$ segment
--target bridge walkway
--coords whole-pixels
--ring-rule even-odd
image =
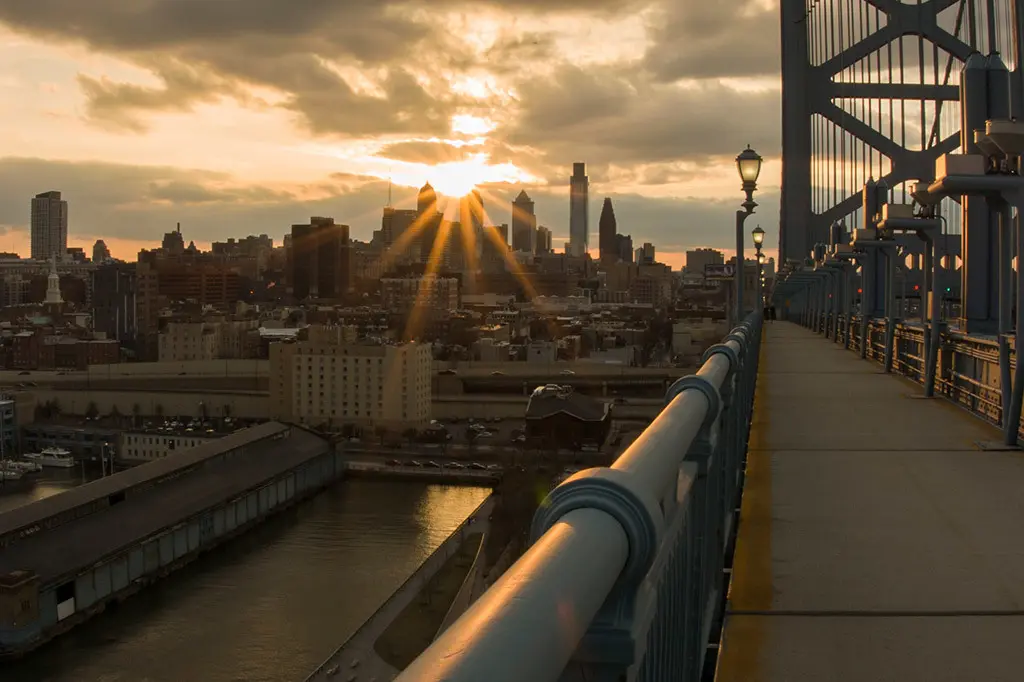
[[[988,443],[999,443],[1000,432],[942,399],[920,399],[921,388],[794,324],[776,322],[765,326],[742,511],[717,679],[721,682],[946,682],[1020,682],[1024,673],[1024,461],[1024,453],[983,449]]]

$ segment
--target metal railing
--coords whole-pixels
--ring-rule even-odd
[[[935,371],[935,394],[943,397],[997,426],[1001,426],[1003,418],[1003,395],[998,341],[994,338],[970,336],[956,330],[943,328],[940,334]],[[920,384],[924,384],[926,373],[924,325],[911,321],[897,321],[894,325],[892,358],[893,372]],[[866,327],[867,349],[861,356],[885,366],[887,321],[883,318],[869,319]],[[804,318],[800,321],[813,331],[822,332],[824,322],[819,314],[817,320]],[[861,340],[859,333],[851,333],[849,348],[859,353]],[[1007,360],[1010,370],[1016,369],[1016,357],[1011,342]],[[851,327],[858,331],[862,323],[861,317],[851,316]],[[1024,418],[1018,425],[1018,437],[1024,437]],[[841,333],[837,343],[844,343]],[[840,324],[846,323],[840,315]]]
[[[755,386],[762,321],[756,312],[706,353],[698,374],[679,379],[668,389],[665,409],[611,467],[581,471],[554,489],[536,513],[531,531],[534,544],[481,598],[396,679],[400,682],[552,682],[564,680],[698,681],[711,637],[720,625],[725,589],[725,557],[735,525]]]

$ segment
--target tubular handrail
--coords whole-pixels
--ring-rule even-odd
[[[553,682],[561,677],[581,646],[610,665],[609,649],[629,666],[643,666],[643,649],[651,630],[649,601],[653,582],[646,579],[656,562],[661,571],[668,562],[662,544],[680,541],[665,537],[666,528],[677,530],[689,523],[687,576],[694,584],[670,585],[674,594],[695,595],[698,634],[704,638],[689,650],[685,665],[675,660],[675,669],[700,670],[711,622],[703,613],[717,611],[722,557],[735,500],[745,449],[761,320],[757,311],[708,352],[698,374],[682,378],[669,389],[666,407],[611,467],[582,470],[554,489],[537,512],[531,532],[536,542],[414,662],[396,678],[398,682]],[[649,620],[633,625],[634,608]],[[593,635],[601,652],[581,642]],[[634,633],[623,640],[614,638],[624,627]],[[723,423],[725,409],[731,400],[736,408]],[[622,641],[635,643],[628,651],[621,648]],[[739,370],[746,363],[748,371],[741,378]],[[677,616],[668,604],[661,609]],[[700,478],[703,487],[691,484]]]

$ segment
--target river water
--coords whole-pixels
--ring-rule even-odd
[[[2,682],[299,682],[341,645],[489,494],[488,489],[357,479],[344,482],[244,535],[16,663],[0,663]]]

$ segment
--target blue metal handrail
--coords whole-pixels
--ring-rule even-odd
[[[669,389],[664,410],[611,467],[581,471],[554,489],[537,512],[532,527],[533,545],[481,598],[396,679],[400,682],[543,682],[563,679],[698,680],[712,630],[721,616],[724,556],[733,530],[745,456],[761,332],[761,317],[755,312],[706,354],[699,372],[675,382]]]

